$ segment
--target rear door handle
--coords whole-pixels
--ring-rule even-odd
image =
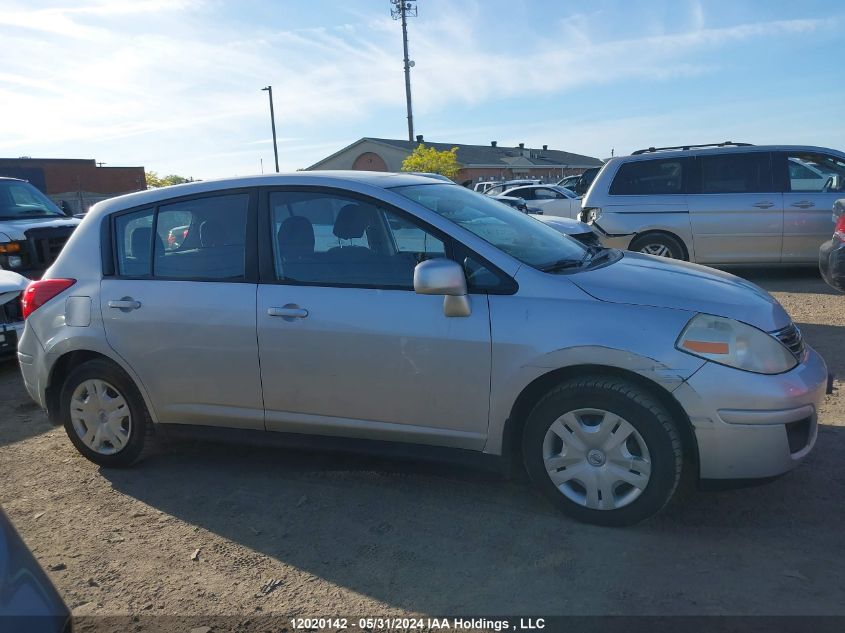
[[[141,302],[135,300],[130,297],[125,297],[119,300],[110,300],[108,303],[108,307],[114,309],[119,309],[125,312],[128,312],[137,309],[141,307]]]
[[[793,207],[804,209],[810,208],[815,206],[816,205],[812,202],[808,201],[801,201],[797,202],[791,204],[792,208]]]
[[[770,208],[774,206],[774,203],[768,202],[759,202],[752,205],[757,208],[766,209]]]
[[[308,310],[302,308],[295,304],[287,304],[282,307],[268,307],[267,314],[272,317],[281,317],[287,321],[292,321],[295,319],[302,319],[307,317],[309,313]]]

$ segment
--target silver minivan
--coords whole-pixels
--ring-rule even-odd
[[[22,300],[26,323],[17,353],[27,390],[86,458],[106,467],[126,466],[136,461],[152,436],[170,433],[247,438],[267,443],[317,441],[335,448],[368,447],[422,455],[436,454],[495,463],[510,472],[524,472],[555,505],[575,519],[609,525],[629,525],[656,513],[671,499],[683,472],[703,481],[769,478],[792,469],[810,452],[816,439],[818,406],[826,387],[827,368],[777,301],[758,287],[726,273],[692,264],[583,244],[489,197],[423,176],[363,172],[304,172],[187,184],[128,195],[95,204],[44,278],[29,285]]]
[[[830,237],[833,225],[830,209],[845,189],[845,153],[825,148],[805,146],[756,146],[734,143],[712,145],[646,149],[609,160],[594,182],[583,201],[581,218],[592,223],[595,229],[602,233],[606,244],[650,254],[715,265],[791,264],[813,264],[817,262],[819,245]]]

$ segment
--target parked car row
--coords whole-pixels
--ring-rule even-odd
[[[785,473],[803,460],[816,442],[818,408],[828,380],[826,366],[773,297],[746,281],[706,267],[580,243],[532,217],[457,185],[408,174],[304,172],[196,183],[122,196],[94,206],[43,279],[30,283],[23,297],[24,329],[17,352],[26,389],[85,457],[102,466],[129,466],[140,456],[153,424],[157,433],[253,435],[265,442],[303,441],[304,436],[336,448],[376,440],[380,450],[411,445],[420,456],[455,448],[461,456],[524,470],[553,504],[575,519],[608,525],[633,524],[657,512],[672,498],[683,471],[703,481],[766,478]],[[165,244],[170,230],[190,226],[179,246]]]

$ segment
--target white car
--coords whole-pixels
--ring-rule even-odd
[[[537,179],[517,179],[513,180],[505,181],[495,183],[491,186],[486,188],[483,192],[485,195],[494,196],[502,195],[507,191],[518,186],[531,185],[537,185],[541,184],[541,180]]]
[[[21,314],[19,299],[20,295],[26,288],[30,280],[12,271],[0,270],[0,358],[4,358],[15,354],[17,347],[17,342],[25,324]]]
[[[542,210],[543,215],[578,219],[581,209],[581,199],[569,189],[555,185],[526,185],[507,190],[504,195],[519,197],[525,199],[528,206]]]

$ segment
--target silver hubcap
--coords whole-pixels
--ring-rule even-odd
[[[645,442],[637,430],[627,421],[615,414],[604,410],[590,408],[568,412],[553,422],[545,436],[543,446],[544,465],[553,483],[568,499],[591,509],[612,510],[626,506],[638,498],[648,485],[651,469],[651,459]]]
[[[92,379],[81,383],[74,391],[71,397],[70,410],[71,419],[74,430],[78,436],[87,447],[100,454],[107,455],[115,454],[124,448],[128,442],[132,429],[130,412],[126,400],[115,387],[102,380]]]
[[[664,257],[672,258],[672,254],[670,249],[666,245],[660,244],[648,244],[640,249],[640,252],[647,254]]]

